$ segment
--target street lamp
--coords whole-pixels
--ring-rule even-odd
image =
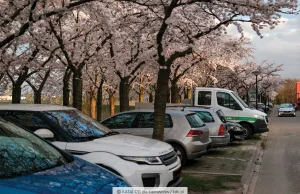
[[[258,69],[257,69],[253,71],[252,70],[252,74],[256,76],[256,109],[258,109],[258,75],[262,72]]]

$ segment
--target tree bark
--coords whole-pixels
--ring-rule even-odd
[[[17,83],[13,85],[12,94],[12,103],[15,104],[20,104],[21,102],[21,85]]]
[[[40,90],[36,90],[38,91],[34,91],[34,104],[41,104],[41,95],[42,91]]]
[[[90,107],[90,116],[95,119],[96,119],[96,103],[97,105],[96,100],[95,92],[96,91],[92,90],[90,92],[90,101],[89,99]]]
[[[180,96],[178,90],[178,88],[176,84],[172,84],[171,87],[171,103],[180,103]]]
[[[154,100],[153,95],[151,92],[149,95],[149,103],[153,103]]]
[[[63,106],[69,106],[70,104],[70,86],[69,81],[71,77],[72,71],[69,71],[71,70],[67,68],[65,74],[63,78]]]
[[[97,91],[97,120],[100,121],[102,120],[102,100],[103,96],[102,98],[103,92],[103,85],[104,81],[102,80],[100,83],[100,84]]]
[[[139,102],[144,102],[145,92],[144,88],[141,86],[139,86],[139,91],[140,89],[139,96]]]
[[[187,88],[187,93],[188,99],[192,99],[193,98],[192,94],[193,96],[193,89],[191,88]]]
[[[128,78],[121,78],[119,91],[120,101],[120,112],[128,111],[129,109],[129,87]]]
[[[164,127],[165,113],[167,100],[168,94],[168,88],[169,76],[171,71],[170,68],[166,68],[168,69],[160,69],[158,75],[157,84],[157,88],[155,94],[155,101],[154,106],[155,110],[154,115],[154,124],[153,139],[161,140],[162,141],[163,140],[164,132]]]
[[[114,95],[113,94],[109,94],[109,98],[110,110],[110,116],[113,116],[115,113],[115,102]]]
[[[82,76],[82,72],[80,71],[75,71],[77,72],[73,72],[73,107],[78,109],[78,110],[82,111],[82,91],[83,85]]]

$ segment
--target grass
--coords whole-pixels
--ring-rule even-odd
[[[256,140],[260,140],[261,138],[261,134],[255,134],[250,138]]]
[[[266,147],[266,142],[264,141],[262,142],[261,143],[261,148],[264,150]]]
[[[182,182],[181,187],[188,187],[188,191],[201,192],[218,191],[236,189],[235,187],[231,186],[226,186],[225,183],[239,183],[241,180],[241,176],[215,176],[207,175],[202,177],[200,176],[195,175],[191,175],[183,173],[182,176]]]

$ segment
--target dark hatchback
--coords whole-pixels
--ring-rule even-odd
[[[17,126],[1,119],[0,120],[0,193],[16,193],[20,194],[27,193],[85,193],[112,193],[112,187],[129,187],[129,185],[120,177],[102,168],[66,153],[54,147],[44,140]]]

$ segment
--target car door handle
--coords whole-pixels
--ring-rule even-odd
[[[126,132],[123,134],[131,134],[131,132]]]

